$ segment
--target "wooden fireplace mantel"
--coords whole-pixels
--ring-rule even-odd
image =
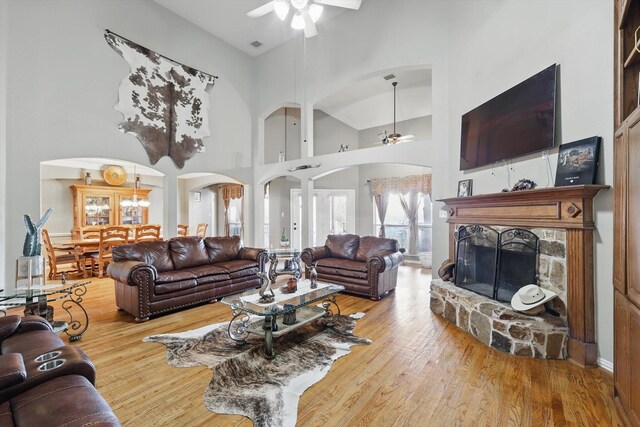
[[[514,226],[532,228],[546,228],[563,229],[567,231],[566,253],[567,297],[567,316],[570,332],[568,347],[568,358],[582,366],[597,366],[597,345],[595,341],[593,259],[593,231],[595,227],[593,219],[593,199],[599,191],[611,187],[604,185],[577,185],[575,186],[558,187],[451,198],[437,200],[445,203],[447,208],[447,221],[450,225],[449,258],[455,259],[454,250],[455,246],[454,235],[456,224],[478,224],[500,226]]]

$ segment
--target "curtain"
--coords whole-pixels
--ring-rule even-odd
[[[374,199],[379,220],[381,225],[380,226],[379,237],[386,237],[385,231],[384,220],[385,222],[386,213],[389,201],[389,194],[379,194],[374,196]]]
[[[411,192],[427,194],[431,195],[432,187],[431,178],[431,174],[423,174],[421,175],[413,175],[402,177],[375,178],[370,180],[371,190],[373,196],[392,193],[406,194]]]
[[[230,236],[229,206],[231,199],[241,199],[243,196],[243,186],[238,184],[226,184],[222,186],[223,203],[225,208],[224,220],[225,230],[225,236]],[[240,215],[241,227],[241,237],[242,239],[243,228],[244,230],[242,207],[241,209]]]
[[[418,252],[418,192],[410,191],[407,196],[409,201],[409,203],[401,193],[400,195],[400,201],[404,211],[409,220],[409,247],[408,254],[417,254]]]

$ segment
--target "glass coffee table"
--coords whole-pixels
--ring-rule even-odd
[[[318,282],[317,288],[311,289],[309,280],[299,280],[298,289],[295,293],[289,294],[282,293],[280,289],[274,289],[275,299],[272,303],[260,303],[259,290],[250,290],[242,293],[224,297],[221,302],[231,307],[233,315],[228,327],[228,335],[239,345],[244,345],[249,334],[252,333],[264,336],[264,342],[265,358],[272,359],[276,356],[273,350],[273,339],[292,331],[321,317],[327,318],[330,326],[332,317],[340,314],[340,309],[336,302],[336,294],[344,290],[344,286],[333,284]],[[336,309],[336,314],[331,310],[332,306]],[[258,320],[252,319],[252,316],[258,316]],[[319,305],[313,304],[320,301]]]
[[[25,313],[39,315],[48,320],[56,332],[65,332],[69,337],[70,342],[79,340],[88,327],[89,321],[88,314],[82,305],[83,297],[87,293],[86,285],[91,284],[90,280],[47,281],[45,285],[34,285],[30,287],[18,287],[12,290],[0,292],[0,306],[9,307],[26,306]],[[61,306],[69,315],[69,321],[54,321],[52,310],[46,303],[61,300]],[[0,312],[7,313],[4,309],[0,308]]]

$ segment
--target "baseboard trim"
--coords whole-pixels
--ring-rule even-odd
[[[613,373],[613,367],[614,369],[613,363],[605,359],[599,357],[597,360],[597,362],[598,366],[605,370],[606,370]]]

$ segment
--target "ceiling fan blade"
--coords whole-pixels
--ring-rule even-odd
[[[308,10],[305,9],[301,11],[301,13],[305,24],[304,29],[305,37],[308,38],[316,36],[318,34],[315,23],[313,21],[308,11]]]
[[[355,10],[359,9],[361,4],[361,0],[314,0],[315,3],[327,5],[332,6],[341,7]]]
[[[248,17],[255,18],[263,16],[275,10],[275,0],[273,0],[263,5],[248,12],[247,15]]]

